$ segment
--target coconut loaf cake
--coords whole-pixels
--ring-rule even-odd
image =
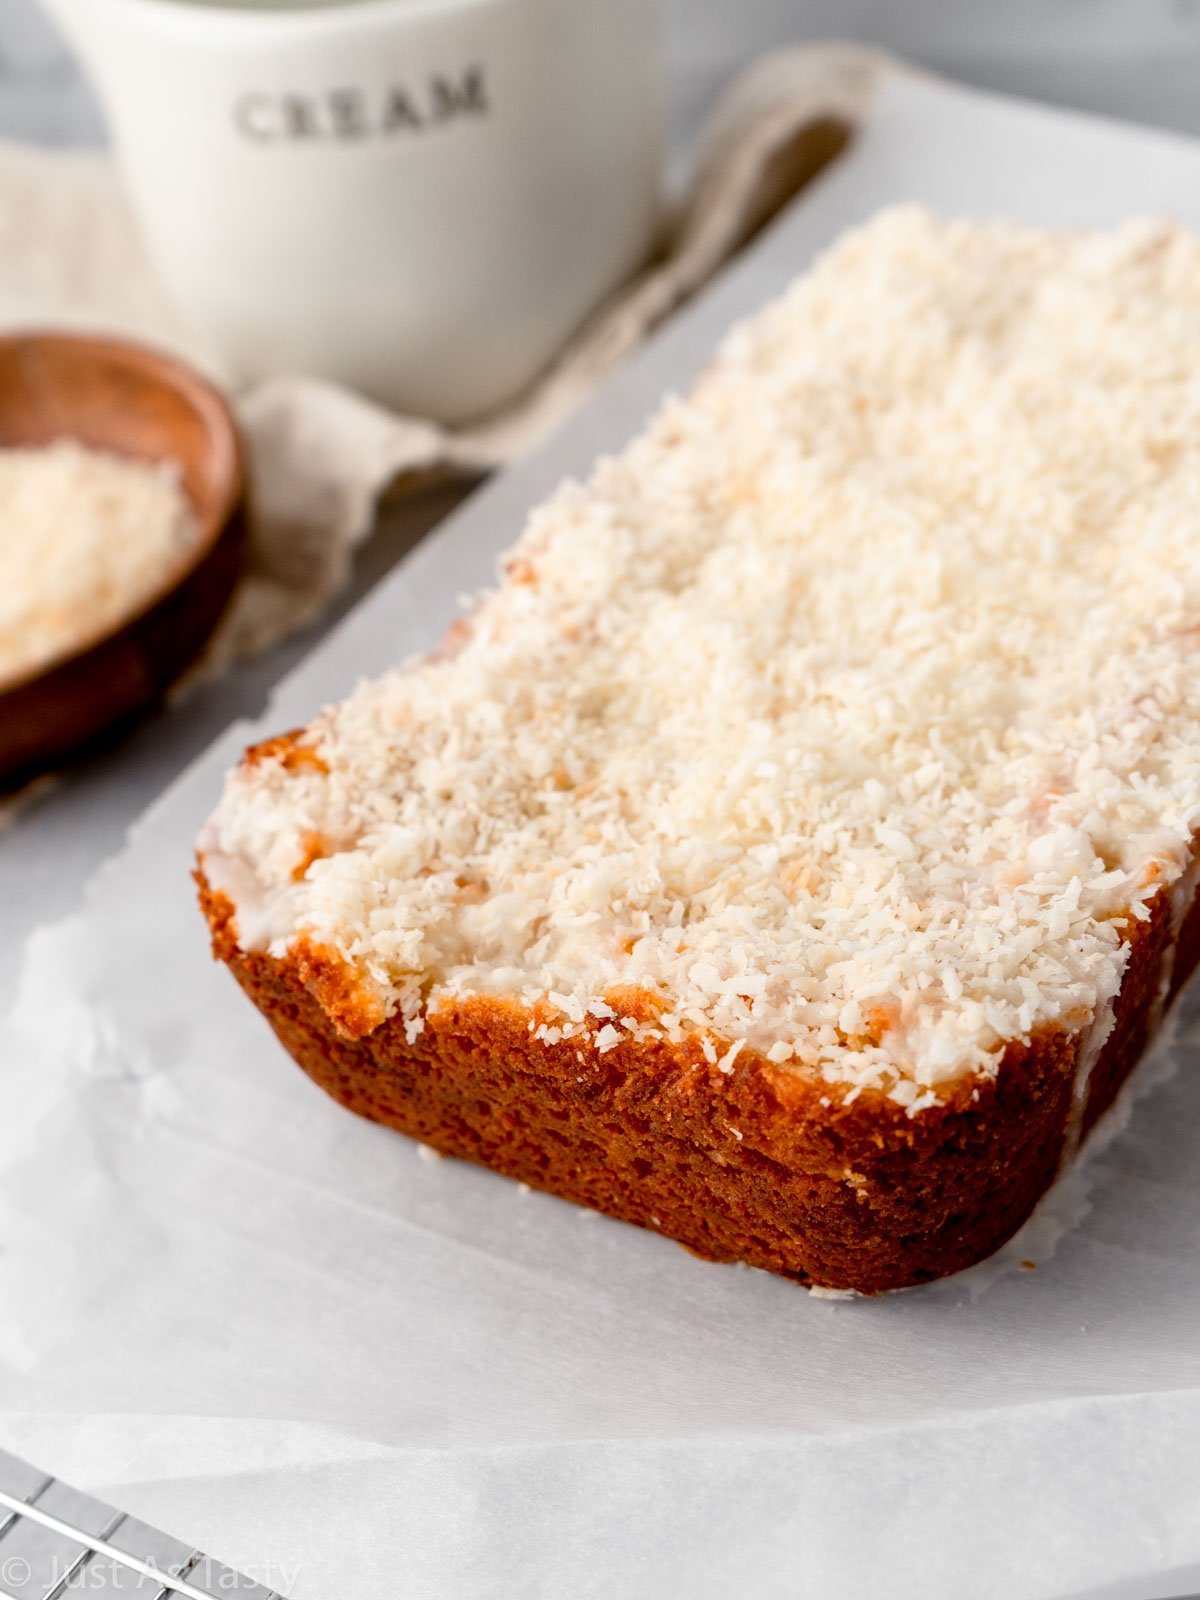
[[[491,592],[439,657],[403,665],[295,732],[249,750],[201,837],[198,879],[216,950],[304,1070],[343,1104],[437,1148],[675,1238],[705,1257],[749,1262],[815,1286],[878,1292],[965,1268],[1011,1236],[1114,1097],[1200,947],[1192,905],[1200,805],[1200,242],[1170,223],[1133,221],[1106,235],[953,220],[902,207],[850,232],[776,302],[733,331],[688,398],[668,400],[640,437],[535,511]]]

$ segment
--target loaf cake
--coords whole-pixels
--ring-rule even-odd
[[[824,1289],[886,1290],[966,1268],[1010,1237],[1113,1099],[1200,948],[1192,907],[1200,801],[1200,243],[1174,224],[1138,221],[1101,234],[949,219],[904,206],[844,236],[775,303],[732,332],[687,399],[669,399],[639,438],[536,510],[487,595],[434,658],[405,664],[291,733],[249,749],[200,838],[198,880],[216,951],[304,1070],[343,1105],[451,1154],[672,1237],[706,1258],[745,1261]]]

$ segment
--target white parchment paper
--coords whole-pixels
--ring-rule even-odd
[[[999,1268],[881,1301],[827,1302],[760,1273],[699,1263],[671,1244],[450,1161],[342,1112],[302,1078],[208,952],[187,880],[192,837],[252,727],[237,727],[160,801],[93,887],[83,914],[33,939],[17,1008],[0,1035],[0,1441],[303,1600],[398,1596],[964,1596],[1166,1595],[1200,1587],[1200,1052],[1184,1022],[1148,1074],[1128,1126],[1063,1189]],[[365,674],[438,642],[462,592],[484,584],[527,507],[561,476],[632,433],[666,386],[686,384],[729,321],[780,287],[840,228],[892,199],[920,199],[946,210],[1100,224],[1133,212],[1169,210],[1200,226],[1200,148],[1182,141],[998,102],[913,78],[892,83],[857,148],[531,462],[500,479],[415,553],[285,685],[262,728],[288,727]]]

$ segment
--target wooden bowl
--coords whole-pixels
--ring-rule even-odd
[[[181,464],[182,486],[196,513],[200,536],[149,598],[138,601],[127,616],[22,678],[0,683],[0,780],[10,782],[38,771],[116,722],[154,702],[194,658],[209,637],[233,589],[242,557],[244,467],[240,437],[230,409],[215,389],[188,367],[161,353],[124,342],[89,336],[45,333],[0,337],[0,446],[43,446],[65,437],[121,455],[149,460],[173,458]]]

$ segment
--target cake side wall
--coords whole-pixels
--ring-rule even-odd
[[[987,1257],[1024,1222],[1055,1175],[1071,1110],[1077,1055],[1076,1037],[1050,1030],[1010,1047],[996,1079],[964,1082],[948,1102],[911,1118],[880,1095],[821,1105],[831,1088],[742,1052],[728,1077],[709,1064],[698,1049],[629,1043],[602,1054],[575,1041],[549,1046],[530,1037],[529,1014],[515,1004],[479,997],[439,1011],[410,1046],[399,1023],[387,1023],[358,1041],[341,1036],[292,963],[239,949],[232,930],[232,906],[199,876],[202,904],[212,929],[214,948],[302,1069],[343,1106],[462,1159],[471,1160],[569,1200],[663,1233],[710,1260],[739,1260],[821,1286],[876,1292],[940,1277]],[[1166,894],[1154,902],[1151,921],[1131,926],[1131,952],[1111,1034],[1092,1071],[1085,1124],[1089,1128],[1109,1105],[1145,1046],[1160,996],[1162,961],[1170,946],[1171,910]],[[1200,957],[1199,900],[1184,921],[1170,986],[1176,993]]]
[[[531,1038],[528,1012],[500,1000],[478,997],[438,1011],[411,1045],[397,1021],[354,1041],[341,1036],[292,963],[237,947],[230,902],[210,889],[200,874],[201,897],[216,951],[304,1071],[345,1107],[431,1145],[572,1201],[661,1232],[711,1260],[739,1260],[821,1286],[874,1292],[918,1283],[968,1266],[990,1254],[1025,1221],[1056,1172],[1073,1099],[1077,1037],[1052,1029],[1010,1047],[996,1079],[963,1082],[949,1102],[911,1117],[877,1094],[840,1105],[830,1087],[741,1052],[728,1076],[686,1047],[626,1043],[602,1054],[576,1040],[551,1046]],[[1088,1121],[1109,1101],[1139,1055],[1158,996],[1161,956],[1170,932],[1169,903],[1163,895],[1151,920],[1130,930],[1131,953],[1112,1031],[1092,1074]]]

